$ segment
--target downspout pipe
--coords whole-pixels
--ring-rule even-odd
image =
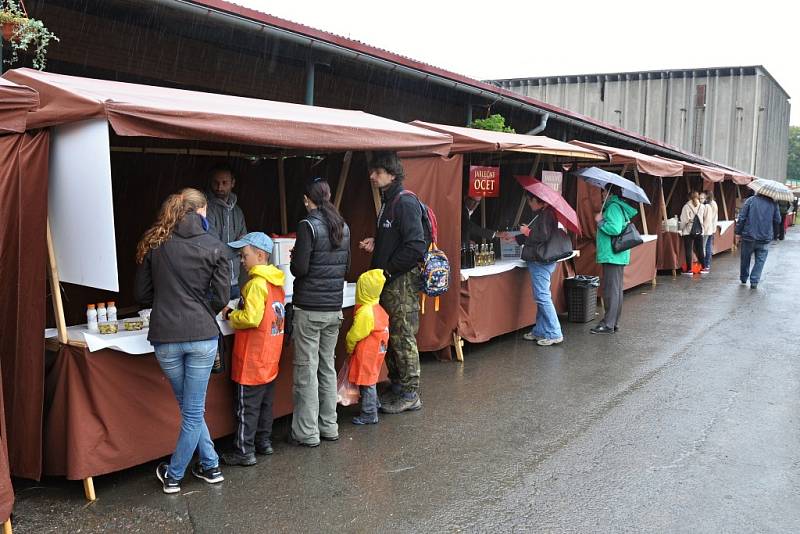
[[[545,130],[550,114],[549,112],[545,112],[541,115],[539,125],[527,132],[527,135],[536,135],[540,133]]]

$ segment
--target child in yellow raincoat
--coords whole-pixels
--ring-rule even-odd
[[[357,281],[356,290],[356,305],[353,324],[346,336],[346,346],[350,359],[350,369],[348,378],[351,383],[359,386],[361,399],[361,413],[351,421],[357,425],[376,424],[378,420],[378,401],[376,387],[388,345],[389,335],[389,316],[378,302],[385,283],[385,277],[381,269],[373,269],[362,274]]]

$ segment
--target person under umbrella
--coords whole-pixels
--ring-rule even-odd
[[[536,321],[531,331],[522,336],[527,340],[534,341],[541,346],[548,346],[563,343],[563,335],[551,294],[551,276],[556,267],[556,259],[542,257],[541,251],[549,252],[560,248],[549,246],[552,240],[561,240],[562,254],[572,254],[572,243],[566,235],[559,231],[557,218],[566,227],[580,234],[577,215],[574,211],[558,193],[538,180],[526,177],[526,182],[520,181],[524,188],[532,215],[531,222],[520,227],[521,235],[516,236],[518,243],[523,246],[522,259],[526,260],[531,279],[534,299],[537,305]]]

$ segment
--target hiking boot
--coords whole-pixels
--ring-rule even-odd
[[[216,484],[225,481],[221,470],[218,466],[206,469],[203,468],[199,462],[192,466],[192,474],[197,478],[205,481],[210,484]]]
[[[261,444],[256,444],[255,449],[255,453],[259,455],[273,455],[274,451],[270,441],[267,441]]]
[[[359,416],[353,417],[352,422],[355,425],[360,425],[377,424],[379,420],[377,413],[371,415],[362,413]]]
[[[549,338],[538,339],[537,341],[537,345],[542,346],[548,346],[562,343],[563,341],[563,337],[560,337],[556,338]]]
[[[157,477],[162,484],[162,489],[165,494],[171,494],[181,492],[180,481],[169,476],[168,473],[168,465],[166,462],[162,462],[157,466],[156,473]]]
[[[404,393],[393,402],[382,405],[381,410],[383,413],[392,414],[398,414],[407,411],[414,411],[422,409],[422,402],[419,396],[415,391],[411,393]]]
[[[402,393],[401,389],[399,384],[392,383],[389,388],[383,391],[378,397],[379,405],[385,404],[389,404],[395,402]]]
[[[220,455],[220,458],[223,463],[230,466],[242,466],[244,467],[256,465],[257,461],[254,453],[243,454],[238,452],[228,452]]]

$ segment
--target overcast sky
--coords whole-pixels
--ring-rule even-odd
[[[237,3],[280,17],[357,40],[478,79],[707,67],[763,65],[790,95],[800,95],[800,55],[798,18],[790,3],[770,0],[721,2],[676,0],[661,2],[618,0],[594,1],[577,0],[535,1],[447,1],[427,0],[379,1],[233,0]],[[800,125],[800,104],[792,108],[792,124]]]

